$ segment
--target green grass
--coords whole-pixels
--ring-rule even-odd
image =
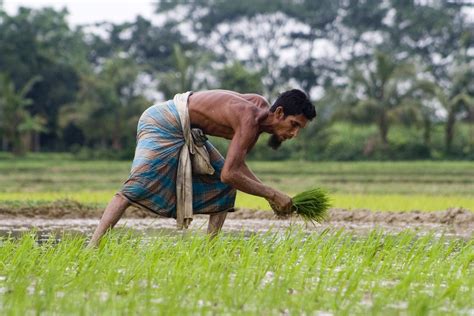
[[[454,207],[462,207],[470,210],[474,210],[474,199],[466,196],[434,196],[417,194],[408,196],[399,194],[388,194],[384,195],[372,194],[357,194],[353,195],[341,194],[331,194],[330,197],[332,207],[350,209],[365,209],[385,211],[409,211],[413,210],[434,211],[445,210]],[[247,194],[240,193],[237,197],[236,205],[240,207],[263,210],[269,209],[268,203],[264,200]]]
[[[423,315],[472,314],[474,290],[474,240],[450,239],[430,234],[420,237],[411,232],[387,235],[375,230],[364,236],[355,236],[345,231],[329,231],[309,235],[289,231],[283,234],[268,233],[264,235],[222,235],[211,242],[204,236],[197,234],[158,236],[147,239],[117,231],[107,237],[98,249],[84,249],[84,237],[63,236],[59,243],[54,240],[41,244],[36,243],[33,233],[26,234],[18,240],[7,238],[1,239],[0,256],[0,312],[5,315],[46,314],[103,314],[112,315],[133,314],[137,315],[238,314],[266,315],[331,313],[344,315],[395,314]]]
[[[254,162],[250,164],[253,170],[266,182],[274,184],[279,188],[288,192],[300,192],[313,187],[323,187],[334,193],[361,194],[409,194],[450,195],[474,195],[474,162],[441,162],[427,161],[405,162],[296,162]]]
[[[418,194],[441,195],[472,195],[474,191],[474,162],[434,162],[430,161],[410,162],[312,162],[286,161],[284,162],[249,162],[251,169],[266,183],[286,192],[300,192],[315,187],[323,187],[335,193],[362,194]],[[75,161],[71,155],[61,155],[39,154],[20,159],[0,159],[0,192],[42,192],[100,190],[117,190],[127,177],[132,163],[128,161]]]
[[[250,167],[266,184],[286,192],[291,195],[317,187],[323,188],[329,191],[333,207],[350,208],[361,208],[377,210],[440,210],[452,207],[463,207],[474,211],[474,162],[438,162],[430,161],[408,162],[311,162],[288,161],[284,162],[249,162]],[[69,198],[85,204],[97,204],[102,207],[106,204],[128,176],[131,161],[81,161],[68,154],[31,154],[25,158],[17,159],[3,153],[0,157],[0,204],[25,203],[38,203],[60,199]],[[239,207],[261,209],[269,209],[268,203],[263,199],[240,193],[235,204]]]
[[[444,210],[455,207],[462,207],[470,210],[474,210],[474,198],[462,195],[446,196],[437,196],[418,194],[411,195],[395,194],[339,194],[330,194],[331,205],[336,208],[355,209],[365,209],[387,211],[409,211],[413,210],[432,211]],[[0,205],[15,205],[19,206],[38,205],[51,202],[58,200],[70,199],[86,205],[95,205],[98,207],[105,207],[116,191],[80,191],[78,192],[34,192],[28,193],[20,192],[12,193],[0,192]],[[240,192],[238,192],[236,202],[236,207],[243,208],[261,210],[271,210],[268,202],[264,199]]]
[[[365,209],[387,211],[409,211],[413,210],[434,211],[445,210],[454,207],[462,207],[467,209],[474,210],[474,197],[462,196],[463,195],[453,196],[435,196],[419,194],[408,195],[396,194],[330,194],[330,198],[332,207],[350,209]],[[268,204],[265,200],[246,194],[238,193],[236,204],[242,207],[262,210],[269,209]]]

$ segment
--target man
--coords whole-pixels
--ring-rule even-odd
[[[162,216],[178,218],[179,225],[187,227],[193,214],[210,214],[208,233],[215,236],[222,228],[227,212],[233,211],[236,190],[238,190],[267,199],[274,210],[280,214],[290,214],[292,202],[289,196],[262,183],[246,165],[245,158],[263,132],[271,134],[268,145],[277,150],[283,141],[296,137],[300,129],[316,116],[316,110],[304,92],[295,89],[282,93],[272,106],[262,96],[255,94],[244,94],[223,90],[215,90],[190,93],[175,96],[174,100],[154,105],[146,110],[140,118],[137,131],[137,146],[130,176],[122,188],[109,203],[91,240],[90,245],[96,245],[106,231],[114,226],[128,207],[133,205],[150,210]],[[186,168],[181,166],[182,161],[185,166],[188,160],[189,152],[193,153],[194,144],[190,139],[190,131],[192,127],[200,129],[204,134],[221,137],[231,140],[225,160],[205,138],[201,145],[208,151],[211,172],[207,174],[197,174],[192,168],[192,183],[185,179]]]

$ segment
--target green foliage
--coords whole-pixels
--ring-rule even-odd
[[[105,61],[103,67],[100,72],[96,74],[84,75],[76,103],[70,104],[62,109],[60,125],[64,128],[71,124],[78,127],[84,135],[85,143],[91,148],[112,152],[108,157],[113,156],[113,152],[120,153],[126,148],[133,148],[135,144],[135,134],[139,116],[151,103],[142,96],[137,89],[136,83],[140,69],[131,59],[116,57]]]
[[[208,57],[204,54],[197,54],[191,51],[185,52],[183,51],[181,46],[176,43],[173,47],[173,69],[157,78],[160,80],[158,87],[164,94],[166,98],[172,98],[175,94],[190,91],[196,91],[208,84],[206,81],[200,82],[197,79],[197,73],[206,71],[204,65],[206,64]]]
[[[26,108],[32,105],[32,100],[26,97],[32,88],[41,78],[35,77],[30,80],[20,89],[16,89],[15,85],[7,75],[0,73],[0,132],[3,132],[6,141],[11,144],[12,152],[16,154],[23,154],[26,150],[23,138],[30,132],[39,132],[44,131],[45,120],[38,115],[31,115]]]
[[[36,130],[40,137],[35,137],[35,148],[39,148],[41,143],[47,143],[49,148],[54,148],[58,139],[58,111],[64,105],[74,100],[79,83],[78,69],[87,65],[87,51],[82,32],[78,30],[72,30],[66,21],[67,10],[56,11],[51,8],[35,10],[22,7],[15,16],[10,16],[5,13],[0,13],[0,70],[9,76],[16,87],[22,87],[33,78],[40,77],[41,81],[32,87],[27,96],[32,102],[27,111],[33,116],[38,115],[45,121],[44,128],[38,128],[42,120],[37,119],[30,122],[26,128]]]
[[[410,81],[413,77],[414,73],[414,68],[412,64],[397,62],[393,56],[379,52],[374,53],[374,61],[361,66],[358,65],[354,67],[351,79],[351,90],[355,98],[360,98],[353,110],[355,116],[363,116],[367,121],[375,123],[378,128],[379,136],[380,140],[384,145],[388,145],[388,134],[391,123],[399,117],[400,111],[404,101],[409,95],[400,91],[399,85]]]
[[[342,2],[329,0],[319,1],[284,1],[247,0],[238,2],[220,1],[215,1],[211,3],[204,1],[195,1],[183,3],[182,1],[168,1],[164,3],[157,3],[156,8],[157,13],[169,13],[179,8],[184,15],[176,19],[179,24],[189,21],[193,30],[199,37],[208,38],[217,33],[218,39],[203,45],[218,52],[226,60],[234,61],[244,47],[250,47],[250,53],[239,60],[251,69],[257,69],[262,73],[264,89],[267,96],[276,96],[278,92],[287,88],[290,80],[298,82],[302,87],[308,91],[318,83],[318,79],[331,72],[333,68],[338,67],[333,62],[316,58],[312,55],[316,40],[329,36],[327,30],[333,29]],[[287,52],[292,50],[292,46],[297,47],[298,62],[288,64],[283,57]],[[293,29],[294,24],[304,24],[308,30]],[[199,11],[203,14],[194,14]],[[318,69],[317,74],[313,69]]]
[[[374,1],[250,1],[169,1],[156,3],[156,11],[164,23],[156,24],[140,16],[133,21],[119,24],[103,23],[95,27],[100,32],[91,32],[89,27],[70,27],[66,10],[22,8],[12,16],[0,8],[0,70],[16,88],[25,86],[33,78],[42,78],[23,97],[32,103],[22,108],[22,122],[17,124],[18,135],[14,137],[4,123],[0,130],[1,149],[12,150],[20,142],[25,150],[70,150],[82,157],[112,157],[131,158],[134,153],[136,121],[146,107],[151,93],[170,98],[177,92],[215,88],[231,89],[240,92],[257,92],[270,99],[288,88],[300,87],[317,96],[318,118],[295,139],[274,152],[267,147],[265,137],[256,144],[249,158],[263,160],[304,159],[312,160],[405,159],[435,158],[472,159],[474,146],[465,124],[473,124],[474,92],[472,66],[472,21],[464,15],[464,2]],[[363,125],[344,131],[339,127],[342,120]],[[405,125],[403,133],[414,134],[414,138],[397,137],[399,124]],[[226,142],[219,140],[217,146],[225,152]],[[442,122],[444,126],[441,147],[439,129]],[[5,114],[3,121],[13,123]],[[16,106],[3,103],[3,108]]]
[[[451,85],[446,89],[440,86],[435,86],[435,92],[438,100],[445,109],[447,113],[447,118],[445,128],[445,150],[447,154],[452,154],[452,145],[455,131],[454,127],[457,120],[457,116],[462,113],[467,113],[473,109],[474,109],[474,72],[468,63],[462,63],[456,67],[451,74]]]
[[[331,160],[357,160],[363,158],[364,150],[365,147],[369,147],[369,151],[375,143],[374,138],[376,131],[373,126],[367,126],[363,127],[355,125],[350,125],[336,124],[331,127],[329,133],[332,135],[323,152],[315,153],[314,159]]]
[[[376,126],[372,125],[367,125],[343,123],[336,123],[327,128],[325,132],[330,136],[328,141],[321,150],[315,152],[311,155],[305,156],[305,159],[312,160],[337,160],[341,161],[360,160],[399,160],[456,158],[454,159],[471,159],[474,147],[471,140],[472,125],[468,124],[461,124],[456,130],[458,136],[453,144],[451,153],[448,156],[444,151],[444,128],[442,124],[435,124],[431,127],[432,133],[430,144],[426,144],[423,138],[423,131],[411,127],[407,127],[399,124],[392,126],[391,133],[388,138],[388,144],[383,144],[379,139]]]
[[[249,72],[241,63],[235,62],[230,65],[225,67],[219,71],[217,77],[220,83],[219,88],[229,90],[235,91],[241,93],[255,93],[262,94],[263,90],[260,73],[254,72]]]

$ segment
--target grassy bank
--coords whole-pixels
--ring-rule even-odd
[[[474,210],[474,163],[465,161],[449,162],[420,161],[416,162],[313,162],[288,161],[286,162],[249,162],[250,168],[267,184],[284,191],[291,195],[315,187],[323,187],[330,192],[334,207],[347,208],[361,208],[379,210],[438,210],[453,207],[462,207]],[[22,204],[47,202],[67,198],[86,204],[95,204],[103,207],[128,176],[130,166],[130,162],[118,161],[87,161],[77,160],[69,154],[32,154],[24,158],[18,159],[5,155],[0,155],[0,204]],[[237,206],[246,208],[269,209],[266,200],[240,193],[237,199]]]
[[[460,207],[474,211],[474,197],[470,197],[465,195],[459,195],[437,196],[422,194],[402,195],[404,194],[347,194],[335,193],[330,196],[333,207],[348,209],[364,209],[388,211],[409,211],[413,210],[434,211],[444,210],[455,207]],[[87,205],[93,205],[102,208],[106,205],[116,191],[80,191],[78,192],[32,192],[28,193],[20,192],[10,193],[4,192],[0,192],[0,205],[24,206],[33,205],[39,205],[59,200],[69,199]],[[264,210],[270,210],[270,206],[265,199],[238,192],[236,203],[236,207],[241,208]]]

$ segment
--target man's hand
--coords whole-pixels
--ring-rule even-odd
[[[287,195],[279,191],[275,190],[272,198],[267,200],[269,203],[276,215],[279,216],[285,217],[291,214],[292,210],[292,202],[291,198]]]

